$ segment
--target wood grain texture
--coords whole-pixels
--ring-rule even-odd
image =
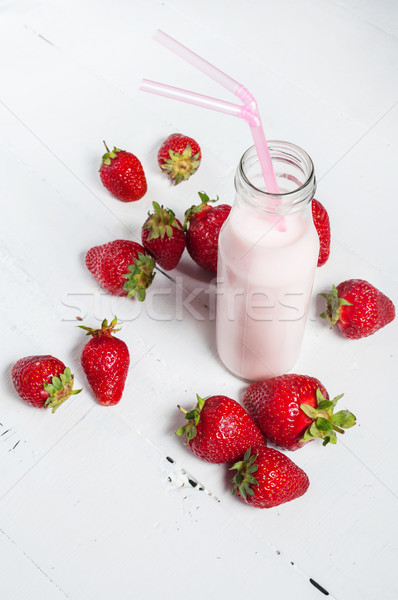
[[[394,528],[398,520],[398,481],[395,455],[397,327],[395,322],[370,338],[352,342],[342,338],[317,317],[323,307],[318,294],[349,277],[366,278],[398,303],[398,262],[392,249],[398,213],[395,190],[398,152],[397,6],[388,0],[377,3],[346,0],[202,2],[200,6],[168,0],[99,1],[13,0],[0,3],[0,50],[3,57],[0,114],[0,143],[2,216],[0,228],[1,316],[7,339],[2,345],[0,440],[0,541],[3,597],[16,600],[58,600],[133,600],[169,597],[213,598],[220,594],[236,600],[244,594],[317,599],[323,595],[309,580],[313,578],[337,600],[396,600],[398,591],[394,570],[398,548]],[[288,139],[305,148],[314,159],[318,180],[317,198],[327,206],[332,222],[332,257],[317,273],[306,337],[295,371],[318,377],[333,396],[345,392],[344,402],[357,416],[359,424],[333,447],[321,448],[314,442],[291,456],[307,472],[312,483],[306,496],[270,511],[253,510],[231,495],[226,468],[204,463],[192,455],[173,433],[182,423],[176,404],[191,408],[199,395],[225,394],[240,401],[246,385],[224,370],[216,354],[214,332],[215,280],[193,263],[187,253],[169,278],[158,272],[144,304],[107,295],[84,268],[84,256],[89,247],[122,237],[140,241],[140,228],[154,199],[171,207],[179,218],[197,199],[199,189],[232,204],[235,166],[252,140],[244,122],[139,92],[142,76],[234,101],[225,91],[161,48],[150,37],[158,26],[246,85],[258,98],[268,139]],[[115,314],[124,322],[120,337],[130,346],[131,366],[122,402],[111,409],[97,405],[91,394],[78,358],[86,338],[76,327],[78,315],[90,327]],[[54,415],[25,405],[12,391],[10,366],[23,355],[51,352],[70,366],[83,393],[68,400]],[[121,204],[102,187],[98,174],[103,140],[138,154],[148,177],[148,194],[138,203]],[[157,166],[156,152],[163,139],[176,130],[198,139],[205,159],[191,181],[172,188]],[[192,579],[192,570],[199,565],[204,578]]]

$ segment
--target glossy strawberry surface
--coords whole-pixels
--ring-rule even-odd
[[[122,396],[128,372],[130,361],[130,357],[128,348],[124,341],[113,336],[112,331],[104,327],[105,331],[99,330],[89,330],[93,336],[88,343],[84,346],[81,356],[81,363],[86,376],[95,396],[100,404],[107,406],[118,404]]]
[[[331,233],[329,217],[325,207],[317,200],[313,198],[312,203],[312,214],[315,227],[319,237],[320,246],[317,266],[319,267],[324,265],[327,261],[330,255]]]
[[[194,261],[200,266],[216,274],[217,270],[218,242],[219,233],[223,224],[229,215],[231,209],[230,205],[222,204],[215,207],[205,204],[201,212],[193,213],[189,219],[189,225],[186,234],[186,244],[188,252]]]
[[[222,395],[208,397],[205,401],[198,397],[198,406],[192,411],[186,413],[187,425],[181,428],[176,433],[181,436],[185,436],[189,448],[197,456],[203,460],[214,463],[220,463],[237,460],[250,447],[257,448],[261,446],[266,446],[266,442],[261,432],[245,409],[237,401]]]
[[[373,334],[394,320],[395,316],[395,307],[393,303],[389,298],[367,281],[359,279],[352,279],[340,283],[337,287],[338,298],[347,301],[351,305],[345,304],[340,306],[336,324],[340,332],[346,337],[352,339],[357,339],[369,336]]]
[[[71,395],[73,384],[73,377],[69,374],[67,381],[61,382],[60,378],[65,372],[66,368],[63,362],[56,358],[50,355],[34,355],[19,359],[13,366],[11,375],[14,386],[19,396],[29,404],[38,408],[43,408],[50,404],[54,409]],[[51,390],[52,384],[54,377],[59,381],[58,390]],[[59,397],[53,399],[49,396],[53,395]]]
[[[300,497],[306,492],[309,486],[309,479],[305,472],[286,456],[277,450],[270,448],[259,448],[257,456],[253,453],[250,458],[247,454],[245,458],[234,466],[239,471],[234,478],[234,491],[249,505],[259,508],[272,508]]]
[[[202,158],[199,144],[191,137],[178,133],[174,133],[169,136],[162,144],[158,152],[158,163],[160,167],[169,177],[174,184],[178,184],[185,180],[188,180],[198,169]]]
[[[313,420],[301,410],[300,405],[305,404],[315,408],[318,403],[316,393],[319,388],[326,401],[329,397],[327,391],[318,379],[304,375],[289,374],[250,384],[244,395],[243,404],[268,440],[281,447],[288,450],[296,450],[308,442],[301,442],[305,432],[311,425]]]
[[[137,201],[143,197],[147,190],[147,184],[145,174],[141,163],[137,157],[132,153],[115,148],[112,152],[107,152],[103,157],[103,161],[100,168],[100,177],[103,184],[108,191],[117,198],[122,201],[127,202]]]
[[[154,259],[158,265],[165,270],[173,270],[178,264],[186,245],[185,234],[183,227],[179,220],[175,218],[174,212],[161,206],[157,203],[153,201],[154,212],[149,215],[142,228],[141,238],[144,248]]]
[[[131,267],[137,264],[137,271],[142,270],[144,275],[141,278],[137,272],[136,280],[137,285],[132,288],[139,292],[141,290],[145,299],[145,289],[152,283],[154,263],[153,259],[146,255],[145,250],[142,245],[130,240],[116,240],[91,248],[87,253],[85,259],[85,263],[88,269],[102,286],[110,293],[117,296],[126,296],[133,295],[129,287],[126,283],[131,273]]]

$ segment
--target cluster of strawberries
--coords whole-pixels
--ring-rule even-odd
[[[302,496],[309,488],[309,479],[305,472],[283,453],[267,446],[267,440],[286,450],[297,450],[310,441],[321,437],[324,445],[337,442],[336,432],[341,433],[355,424],[356,417],[346,409],[334,413],[335,405],[342,395],[330,400],[326,390],[319,380],[305,375],[288,374],[248,385],[243,400],[244,408],[236,401],[225,396],[214,396],[203,399],[197,396],[197,406],[189,412],[179,407],[188,422],[176,431],[177,436],[185,436],[187,447],[199,458],[212,463],[234,463],[229,469],[237,471],[232,480],[234,492],[251,506],[262,508],[270,508]]]
[[[326,390],[319,380],[305,375],[287,374],[264,381],[253,383],[247,388],[243,400],[246,410],[234,400],[223,396],[212,396],[203,401],[199,396],[197,406],[189,412],[182,409],[188,422],[175,433],[180,436],[185,436],[187,444],[194,454],[206,461],[218,463],[237,461],[231,468],[237,471],[233,479],[233,493],[237,493],[248,504],[262,508],[270,508],[299,497],[307,491],[309,483],[306,473],[280,451],[267,447],[267,440],[282,449],[295,451],[311,440],[323,438],[323,445],[337,442],[337,434],[355,425],[356,417],[346,409],[334,413],[334,409],[342,394],[330,400]],[[350,339],[359,339],[373,334],[395,318],[395,307],[391,300],[365,280],[353,279],[341,283],[328,294],[321,294],[327,300],[327,310],[319,316],[328,319],[332,328],[335,324],[343,336]]]
[[[286,450],[296,450],[315,438],[323,438],[323,444],[336,443],[336,433],[355,425],[355,417],[347,410],[332,412],[341,395],[331,400],[322,384],[315,378],[292,374],[249,385],[243,400],[244,408],[234,400],[223,396],[213,396],[204,400],[198,396],[197,406],[188,412],[183,409],[187,423],[176,432],[180,436],[185,436],[188,447],[203,460],[218,463],[235,463],[231,468],[237,471],[233,481],[233,491],[251,505],[268,508],[296,498],[305,493],[309,484],[308,476],[284,454],[267,446],[267,440]],[[204,192],[199,192],[200,203],[186,210],[183,225],[176,217],[173,211],[155,202],[141,230],[141,244],[130,240],[117,240],[89,249],[85,261],[87,268],[108,292],[117,296],[135,297],[142,302],[145,298],[147,289],[153,281],[155,265],[169,271],[176,267],[185,248],[196,263],[211,272],[217,273],[218,234],[231,209],[230,205],[215,205]],[[356,339],[371,335],[395,319],[395,307],[391,300],[369,283],[359,279],[351,279],[334,286],[329,294],[322,294],[327,304],[325,312],[321,314],[347,338]],[[115,336],[117,321],[115,317],[109,324],[105,319],[99,329],[80,326],[91,337],[82,350],[81,364],[96,398],[103,405],[116,405],[122,397],[130,361],[127,345]],[[12,378],[16,391],[26,401],[36,407],[51,407],[53,412],[68,398],[82,390],[73,390],[73,375],[63,362],[52,355],[23,357],[12,368]],[[142,164],[134,154],[115,148],[103,155],[100,170],[101,181],[114,196],[125,202],[133,202],[143,197],[148,189]],[[174,133],[164,141],[158,153],[158,164],[175,185],[187,180],[198,169],[202,157],[199,145],[192,138]],[[330,253],[330,225],[327,211],[315,198],[312,202],[312,216],[320,241],[318,266],[325,265]]]
[[[184,228],[175,217],[174,212],[153,201],[154,213],[149,215],[142,228],[142,244],[129,240],[117,240],[89,249],[85,261],[88,269],[108,292],[117,296],[136,296],[139,301],[145,300],[146,290],[154,278],[155,262],[165,270],[176,268],[185,246],[198,265],[215,273],[217,268],[217,243],[219,231],[230,210],[228,205],[210,206],[214,202],[204,193],[199,192],[201,203],[188,209],[185,214]],[[92,337],[82,350],[81,364],[95,396],[100,404],[108,406],[116,404],[121,400],[127,376],[130,360],[128,348],[123,341],[115,337],[117,321],[116,317],[108,324],[107,320],[103,321],[100,330],[81,326]],[[31,405],[40,408],[51,407],[53,412],[67,399],[82,390],[73,390],[74,376],[61,360],[50,355],[34,355],[22,358],[16,362],[12,369],[12,379],[18,395]],[[103,155],[100,170],[101,181],[110,192],[122,201],[129,202],[138,200],[144,196],[147,190],[146,178],[140,160],[131,153],[114,148],[112,152],[106,147],[107,152]],[[173,134],[164,141],[158,153],[159,166],[175,184],[188,179],[199,167],[201,156],[200,148],[196,141],[180,134]]]
[[[220,230],[230,211],[231,207],[227,205],[210,206],[218,200],[212,200],[203,192],[199,192],[201,203],[186,210],[184,225],[179,221],[172,210],[153,202],[153,213],[149,213],[148,217],[142,227],[141,238],[142,244],[129,240],[116,240],[90,249],[87,253],[85,261],[88,269],[105,289],[113,295],[131,297],[135,295],[140,302],[146,299],[146,289],[153,283],[155,266],[168,270],[175,269],[185,248],[196,263],[216,275],[217,269],[218,238]]]

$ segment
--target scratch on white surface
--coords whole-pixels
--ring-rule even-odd
[[[69,596],[57,585],[54,581],[33,559],[20,548],[16,546],[16,545],[13,539],[8,536],[6,532],[2,529],[0,527],[0,533],[4,535],[13,545],[17,547],[19,551],[34,565],[43,576],[51,582],[51,584],[69,600],[71,600]]]
[[[21,440],[18,440],[14,445],[13,447],[8,450],[10,451],[15,450],[16,446],[17,447]]]
[[[377,29],[384,34],[396,39],[395,35],[387,30],[388,29],[379,25],[375,22],[364,16],[364,14],[360,14],[359,12],[342,1],[334,0],[335,4],[368,25]],[[377,11],[377,4],[373,4],[376,11]]]
[[[354,456],[357,461],[366,469],[394,498],[398,499],[398,495],[375,473],[375,471],[370,468],[357,454],[352,451],[348,445],[341,441],[340,440],[340,444],[344,445],[345,449],[353,456]]]
[[[37,34],[39,38],[40,38],[49,44],[53,46],[55,46],[55,44],[49,40],[44,36],[41,34],[39,33]]]
[[[219,498],[203,484],[199,482],[196,478],[189,474],[186,470],[179,466],[175,460],[167,456],[161,463],[161,467],[165,474],[165,479],[172,488],[181,488],[185,487],[193,489],[203,493],[219,503],[221,502]]]
[[[55,443],[48,448],[46,452],[45,452],[24,472],[22,476],[17,479],[5,492],[1,497],[0,495],[0,500],[6,497],[8,493],[16,487],[20,482],[23,479],[29,474],[31,470],[35,468],[43,458],[45,458],[48,454],[52,452],[55,447],[78,425],[84,420],[89,413],[93,410],[94,406],[92,406],[87,412],[68,429],[59,437]]]

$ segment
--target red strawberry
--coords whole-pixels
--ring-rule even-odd
[[[147,184],[144,171],[140,161],[134,154],[114,147],[113,151],[110,152],[104,141],[105,147],[107,151],[103,156],[101,165],[99,170],[101,180],[106,189],[117,198],[125,202],[137,201],[143,197],[147,190]]]
[[[201,158],[201,151],[197,142],[193,139],[187,136],[176,133],[171,135],[164,141],[159,150],[158,155],[158,163],[161,169],[168,175],[175,185],[179,184],[182,180],[188,180],[190,176],[196,172],[200,164]]]
[[[186,244],[188,252],[194,261],[200,266],[214,273],[218,272],[217,270],[218,240],[220,229],[230,213],[231,207],[228,205],[222,204],[215,207],[208,205],[219,200],[212,200],[203,192],[198,192],[202,201],[201,205],[193,206],[185,212],[185,218],[184,227],[186,230]]]
[[[331,237],[329,216],[324,206],[317,200],[313,198],[312,203],[312,211],[313,221],[319,237],[320,247],[317,266],[319,267],[325,264],[329,258]]]
[[[148,255],[140,244],[129,240],[116,240],[105,244],[91,248],[86,255],[85,262],[88,269],[105,289],[113,295],[130,297],[136,294],[139,301],[143,301],[146,295],[145,291],[150,285],[154,277],[153,271],[155,263],[152,257]]]
[[[315,438],[323,438],[323,445],[330,443],[337,443],[336,432],[344,433],[343,429],[351,427],[355,424],[355,416],[346,409],[333,414],[334,407],[342,395],[330,400],[326,390],[318,379],[304,375],[288,374],[251,384],[247,389],[242,402],[267,439],[277,445],[287,450],[296,450]]]
[[[81,364],[96,398],[100,404],[108,406],[117,404],[121,399],[125,384],[129,368],[130,358],[127,345],[120,339],[113,337],[114,333],[120,329],[115,329],[117,322],[116,316],[108,326],[107,319],[102,322],[101,328],[97,330],[83,326],[78,326],[88,332],[86,334],[94,337],[84,346],[81,357]]]
[[[166,209],[154,201],[153,206],[154,211],[152,214],[148,213],[149,216],[142,228],[142,243],[147,252],[152,255],[158,265],[166,270],[174,269],[177,265],[185,248],[185,234],[182,226],[179,220],[175,218],[174,212],[170,209]]]
[[[395,306],[391,300],[368,282],[360,279],[352,279],[340,283],[337,287],[333,286],[329,294],[319,294],[327,300],[327,309],[320,316],[328,319],[332,328],[335,324],[346,338],[357,339],[371,335],[395,319]]]
[[[29,356],[19,359],[12,368],[12,379],[15,388],[20,397],[30,404],[38,408],[43,408],[52,407],[52,413],[66,400],[72,395],[78,394],[81,390],[73,390],[73,385],[74,377],[68,367],[65,367],[64,363],[58,359],[50,355],[37,355],[33,356]]]
[[[179,407],[184,414],[188,423],[176,431],[177,436],[185,436],[187,445],[196,456],[208,462],[217,463],[227,462],[236,460],[242,456],[248,447],[258,448],[266,445],[266,441],[250,416],[236,401],[225,396],[214,396],[203,399],[197,395],[197,406],[189,412]]]
[[[246,452],[242,460],[238,461],[232,468],[238,470],[233,479],[233,494],[237,493],[247,504],[260,508],[271,508],[300,497],[306,492],[309,486],[309,479],[305,472],[286,456],[277,450],[269,448],[260,448],[252,455],[250,447]]]

